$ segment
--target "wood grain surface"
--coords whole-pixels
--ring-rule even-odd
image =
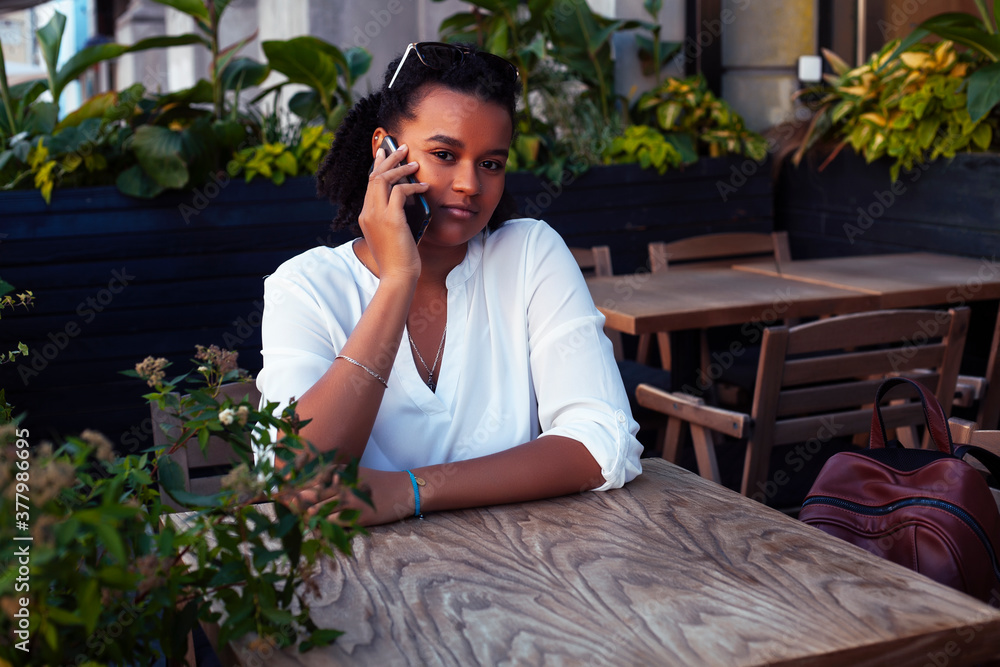
[[[623,333],[638,334],[760,322],[769,327],[787,318],[851,313],[877,309],[878,300],[876,296],[862,292],[733,269],[692,269],[615,276],[588,279],[588,285],[595,304],[606,317],[606,325]]]
[[[333,646],[306,652],[250,649],[250,637],[231,647],[244,665],[764,665],[931,664],[966,665],[1000,653],[1000,611],[878,558],[659,459],[644,459],[644,473],[622,489],[528,503],[443,513],[376,528],[354,542],[354,556],[325,562],[312,615],[317,624],[346,631]]]
[[[956,305],[972,300],[1000,299],[1000,266],[989,260],[930,253],[901,253],[890,255],[875,255],[803,260],[782,263],[780,277],[811,283],[860,291],[879,296],[879,308],[904,308],[942,304]],[[774,277],[779,275],[773,262],[749,262],[736,265],[735,269]]]

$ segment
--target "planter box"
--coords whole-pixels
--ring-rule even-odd
[[[142,449],[152,444],[152,428],[142,382],[119,375],[150,354],[174,361],[173,371],[188,371],[196,343],[238,349],[241,366],[255,373],[261,368],[260,345],[263,278],[283,261],[315,245],[343,243],[351,234],[330,232],[329,223],[335,213],[327,202],[315,199],[313,179],[304,176],[276,187],[269,183],[238,181],[147,201],[127,198],[111,187],[55,191],[49,207],[34,190],[0,193],[4,235],[0,235],[0,277],[18,287],[34,291],[37,304],[29,310],[3,313],[3,340],[29,344],[30,357],[0,367],[0,385],[16,408],[27,413],[26,424],[36,442],[93,428],[103,431],[122,452]],[[547,185],[527,174],[511,174],[507,185],[525,213],[548,220],[573,245],[610,244],[617,272],[628,272],[646,266],[646,243],[717,231],[772,231],[772,199],[767,167],[743,161],[706,160],[684,171],[660,176],[632,165],[596,168],[578,178]]]
[[[285,260],[310,247],[337,240],[330,235],[331,206],[316,199],[311,178],[290,179],[280,188],[258,180],[250,184],[238,181],[147,201],[122,196],[113,186],[56,191],[48,208],[36,191],[0,193],[6,237],[0,245],[0,277],[21,289],[32,289],[37,304],[28,311],[4,312],[3,341],[24,341],[31,349],[30,358],[0,367],[0,387],[6,388],[9,401],[25,412],[34,441],[96,427],[124,451],[150,446],[152,427],[143,395],[148,388],[141,382],[118,374],[149,355],[166,357],[176,364],[170,371],[187,372],[197,344],[215,344],[239,350],[241,365],[251,370],[260,369],[260,319],[262,312],[263,277]]]
[[[939,161],[902,173],[894,185],[889,178],[890,161],[882,160],[867,165],[863,158],[847,147],[821,172],[816,169],[824,156],[812,155],[797,168],[788,163],[783,166],[776,190],[775,216],[777,228],[789,231],[793,257],[805,258],[898,252],[927,251],[979,257],[1000,252],[1000,211],[996,190],[1000,177],[1000,154],[960,154],[950,161]]]

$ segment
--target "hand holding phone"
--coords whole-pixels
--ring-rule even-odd
[[[431,217],[431,213],[428,203],[421,193],[407,197],[404,206],[404,212],[415,243],[419,243]],[[396,141],[390,136],[386,134],[380,145],[386,157],[398,149]],[[405,175],[407,182],[412,183],[419,182],[411,175]],[[369,172],[374,169],[374,161]]]

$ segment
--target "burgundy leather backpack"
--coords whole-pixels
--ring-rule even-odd
[[[935,397],[923,385],[904,378],[889,378],[877,390],[868,449],[835,454],[825,463],[804,502],[799,519],[828,533],[980,599],[1000,601],[1000,513],[983,475],[961,458],[968,452],[989,468],[994,479],[1000,482],[1000,458],[985,450],[969,446],[953,447],[945,415]],[[905,383],[915,386],[920,393],[929,432],[938,450],[905,448],[896,440],[887,443],[879,402],[890,388]]]

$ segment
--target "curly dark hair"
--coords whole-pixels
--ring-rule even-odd
[[[459,64],[446,69],[434,69],[424,65],[411,53],[390,89],[388,85],[403,55],[394,59],[387,68],[381,90],[359,100],[347,114],[336,133],[333,144],[316,172],[318,195],[328,199],[339,208],[331,226],[336,232],[347,228],[360,235],[358,220],[363,206],[371,163],[371,137],[379,126],[395,133],[403,120],[415,118],[415,109],[429,92],[429,84],[440,84],[454,91],[475,95],[482,100],[498,104],[507,110],[515,127],[516,100],[521,88],[517,82],[504,75],[490,59],[476,57],[477,49],[470,45],[462,44],[470,50]],[[505,191],[488,224],[490,230],[496,230],[507,220],[517,216],[517,210],[513,198]]]

